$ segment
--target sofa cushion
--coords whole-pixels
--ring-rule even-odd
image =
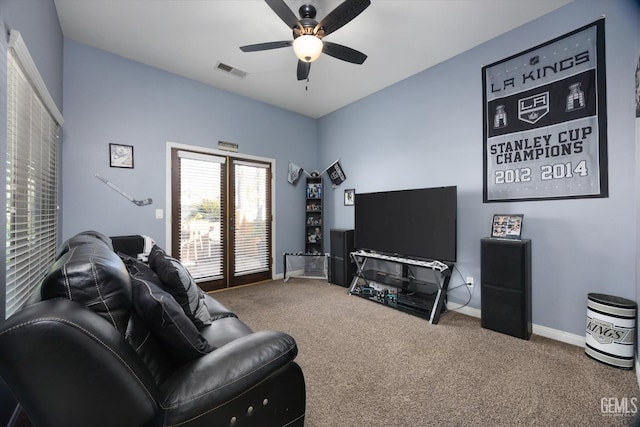
[[[133,293],[133,306],[137,315],[145,321],[153,333],[161,342],[164,348],[176,363],[182,364],[200,357],[214,349],[200,333],[191,320],[187,317],[182,308],[171,295],[161,287],[159,278],[148,266],[143,263],[135,261],[127,261],[127,268],[130,274]]]
[[[203,336],[209,343],[217,348],[220,348],[229,343],[244,336],[249,335],[254,332],[242,321],[236,317],[225,317],[216,320],[209,325],[205,327],[200,331]]]
[[[99,237],[83,234],[76,238],[72,238],[63,245],[66,249],[61,257],[50,266],[40,286],[40,296],[42,300],[57,298],[65,298],[80,303],[95,312],[108,321],[119,331],[124,335],[131,310],[131,286],[129,274],[119,257]]]
[[[125,336],[125,338],[138,355],[153,377],[156,384],[161,384],[176,370],[176,364],[173,359],[165,349],[163,344],[150,329],[145,320],[141,319],[134,308],[131,315]]]
[[[165,251],[154,244],[149,255],[149,265],[153,271],[157,274],[161,281],[164,289],[170,293],[182,307],[185,313],[199,329],[211,323],[211,318],[205,302],[205,296],[203,292],[196,284],[193,278],[182,264],[177,260],[171,256],[167,255]]]

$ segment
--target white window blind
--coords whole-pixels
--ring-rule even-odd
[[[42,279],[48,266],[53,262],[56,251],[58,227],[57,221],[58,177],[57,163],[58,151],[58,132],[63,119],[37,70],[19,33],[11,30],[7,60],[7,146],[6,169],[6,294],[5,317],[8,317],[21,307]]]
[[[218,279],[223,276],[224,262],[224,254],[223,250],[225,225],[222,214],[224,207],[224,202],[222,197],[223,185],[222,180],[226,158],[205,154],[186,151],[177,151],[180,162],[180,240],[179,258],[197,282]]]
[[[268,271],[270,259],[269,252],[269,232],[270,212],[268,212],[269,189],[268,185],[270,170],[269,165],[264,164],[234,160],[236,223],[234,232],[235,242],[235,269],[234,274],[237,276],[259,272]]]

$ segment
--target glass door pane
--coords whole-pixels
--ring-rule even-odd
[[[238,284],[271,279],[271,213],[270,198],[271,172],[269,164],[237,160],[233,160],[233,188],[234,222],[232,233],[234,242],[233,249],[233,277],[232,284]]]
[[[224,232],[225,228],[224,219],[224,178],[225,158],[209,155],[184,151],[178,152],[180,174],[179,197],[179,239],[178,256],[181,262],[189,271],[196,282],[203,282],[224,279]]]

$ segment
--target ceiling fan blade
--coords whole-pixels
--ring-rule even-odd
[[[278,41],[274,42],[271,42],[242,46],[239,48],[244,52],[251,52],[267,50],[288,47],[292,45],[292,41]]]
[[[285,4],[284,0],[264,0],[267,4],[289,28],[294,28],[300,26],[298,19],[291,9]]]
[[[324,28],[324,34],[325,36],[337,30],[352,20],[365,10],[371,3],[370,0],[346,0],[327,15],[315,28],[314,33],[316,33],[320,28]]]
[[[362,64],[368,56],[356,50],[339,44],[323,41],[323,53],[338,59],[352,63],[357,64]]]
[[[297,78],[299,81],[302,80],[306,80],[308,77],[310,71],[311,63],[309,62],[305,62],[300,60],[298,61],[297,72]]]

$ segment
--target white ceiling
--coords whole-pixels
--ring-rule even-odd
[[[263,0],[54,0],[64,37],[200,82],[314,118],[318,118],[441,62],[562,6],[573,0],[376,0],[360,15],[340,29],[327,36],[326,40],[353,48],[369,55],[364,64],[356,65],[323,55],[312,64],[308,82],[296,79],[297,60],[291,47],[259,52],[242,53],[240,46],[271,41],[291,40],[292,32]],[[317,10],[316,20],[320,21],[343,0],[285,0],[297,17],[300,5],[313,4]],[[249,73],[243,79],[217,69],[219,61]]]

